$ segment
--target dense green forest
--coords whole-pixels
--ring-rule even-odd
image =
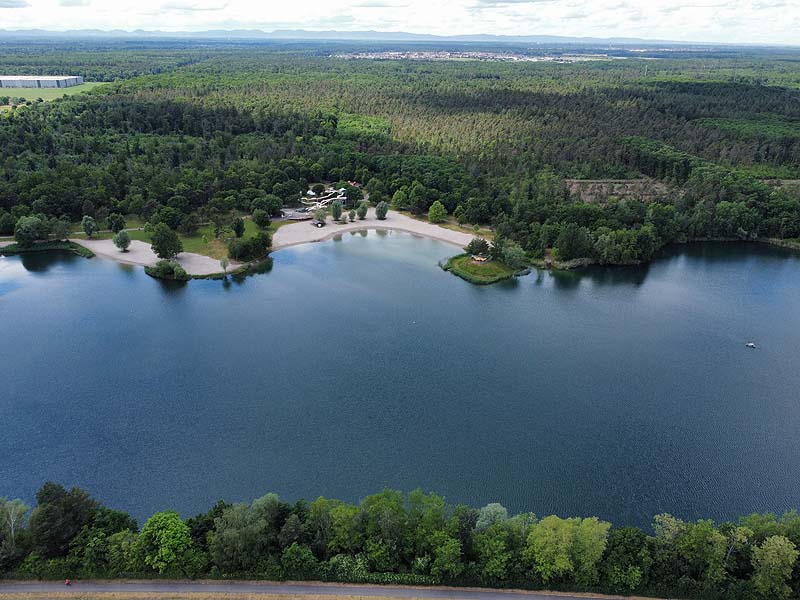
[[[517,244],[533,259],[551,253],[562,260],[587,257],[602,263],[619,264],[648,260],[666,243],[696,239],[800,238],[800,191],[775,180],[800,179],[800,53],[757,49],[656,52],[572,64],[389,60],[347,60],[335,57],[344,45],[140,43],[63,44],[5,44],[0,53],[0,70],[38,73],[71,72],[111,83],[89,93],[47,103],[23,102],[0,111],[0,235],[12,235],[19,218],[33,214],[76,222],[84,216],[137,215],[150,222],[206,222],[253,210],[253,201],[293,203],[315,182],[355,181],[368,187],[371,202],[391,201],[394,206],[424,215],[437,199],[460,223],[494,225],[496,245]],[[632,195],[587,202],[569,192],[564,179],[638,178],[644,175],[663,182],[668,190],[647,201]],[[166,219],[164,209],[180,214]]]
[[[498,503],[479,508],[448,505],[442,497],[416,490],[406,495],[387,489],[353,504],[326,498],[288,503],[270,493],[248,504],[217,503],[209,512],[185,520],[172,510],[152,515],[140,529],[128,514],[107,508],[83,490],[48,482],[37,492],[37,505],[32,511],[20,500],[0,500],[0,574],[16,578],[185,577],[299,579],[379,583],[469,585],[534,589],[546,588],[652,594],[694,598],[771,599],[798,597],[800,578],[797,547],[800,543],[800,515],[794,512],[783,515],[755,514],[718,525],[710,521],[685,522],[667,514],[655,516],[651,534],[634,527],[615,527],[596,518],[538,517],[530,512],[512,516]]]

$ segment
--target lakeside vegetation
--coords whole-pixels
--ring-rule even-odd
[[[40,73],[75,65],[89,80],[117,80],[85,94],[5,110],[0,120],[0,235],[10,235],[20,217],[33,215],[77,221],[87,214],[101,223],[109,213],[132,214],[143,222],[164,222],[182,234],[185,248],[221,259],[228,243],[217,243],[220,226],[230,227],[236,215],[297,204],[314,182],[359,182],[374,206],[383,201],[419,216],[491,228],[495,244],[514,242],[535,262],[550,254],[565,263],[582,258],[605,265],[647,262],[665,243],[721,237],[797,239],[800,235],[800,189],[792,186],[774,187],[763,179],[800,178],[799,102],[800,64],[792,50],[709,50],[700,57],[689,51],[651,52],[625,60],[569,64],[343,60],[312,45],[146,43],[134,54],[127,43],[56,44],[38,47],[5,44],[0,66]],[[640,178],[644,174],[665,184],[650,195],[605,196],[587,203],[565,183],[567,179]],[[215,222],[215,235],[202,245],[192,226]],[[347,45],[330,44],[331,54]]]
[[[37,243],[31,246],[21,246],[17,243],[5,246],[0,248],[0,255],[13,255],[31,252],[51,251],[55,250],[68,251],[85,258],[91,258],[95,256],[93,252],[87,248],[71,241],[54,240]]]
[[[443,267],[445,271],[449,271],[467,281],[477,285],[486,285],[496,283],[513,277],[517,272],[501,262],[492,260],[488,260],[483,262],[475,261],[471,254],[462,254],[450,258]]]
[[[23,501],[0,499],[0,575],[9,578],[249,578],[279,580],[317,580],[366,583],[482,586],[502,588],[577,590],[715,599],[763,599],[798,598],[800,584],[797,546],[800,542],[800,514],[753,514],[718,525],[706,519],[688,523],[666,513],[655,517],[650,533],[635,527],[617,526],[597,518],[538,517],[528,512],[512,516],[501,504],[492,503],[478,509],[461,504],[453,507],[438,495],[415,490],[406,495],[388,488],[355,504],[327,498],[289,503],[270,493],[250,503],[229,504],[221,500],[207,512],[184,520],[171,510],[155,513],[141,527],[126,513],[105,507],[80,488],[67,489],[49,481],[37,492],[37,505],[32,511]]]

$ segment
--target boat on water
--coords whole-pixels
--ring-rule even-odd
[[[744,345],[748,348],[754,349],[757,348],[756,344],[753,342],[748,342]]]

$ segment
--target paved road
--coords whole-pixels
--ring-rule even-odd
[[[293,595],[366,596],[381,598],[417,598],[483,600],[582,600],[614,597],[606,596],[541,594],[532,592],[449,588],[435,587],[430,588],[397,586],[347,585],[335,585],[320,583],[225,582],[214,581],[202,582],[139,581],[129,582],[98,582],[75,582],[68,589],[63,583],[45,582],[28,582],[0,583],[0,593],[31,593],[48,594],[67,591],[88,593],[109,592],[148,592],[181,593],[201,592],[210,593],[289,594]]]

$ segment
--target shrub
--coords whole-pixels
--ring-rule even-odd
[[[271,246],[271,238],[268,232],[260,231],[254,237],[246,239],[236,238],[229,241],[228,246],[228,254],[231,259],[239,261],[245,261],[257,259],[263,257]]]
[[[358,206],[357,211],[357,215],[360,220],[364,220],[366,216],[368,211],[368,207],[366,202],[361,202]]]
[[[388,212],[389,206],[387,202],[383,201],[376,206],[376,216],[378,220],[385,220]]]
[[[169,280],[184,281],[188,281],[192,277],[177,263],[170,260],[160,260],[153,266],[149,266],[145,267],[145,272],[152,277]]]

